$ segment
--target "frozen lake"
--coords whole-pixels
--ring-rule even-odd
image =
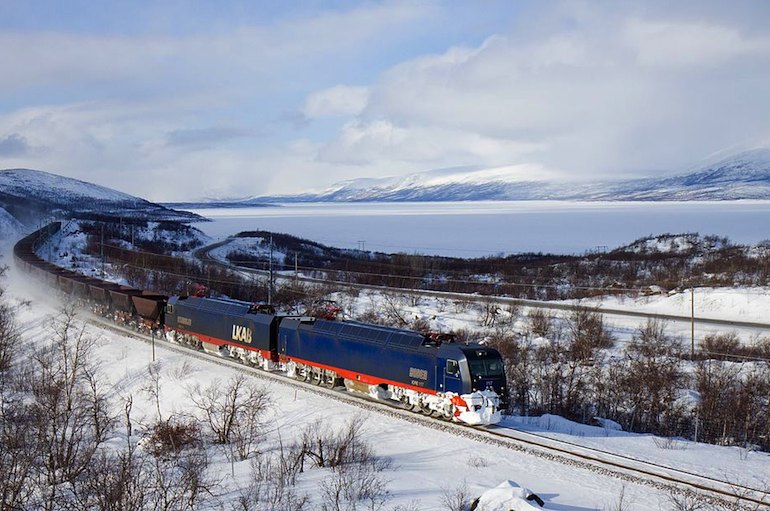
[[[770,238],[770,201],[679,202],[604,202],[520,201],[515,202],[393,203],[327,203],[293,204],[256,208],[228,208],[191,210],[213,221],[195,225],[211,237],[219,239],[246,230],[265,230],[290,234],[333,246],[377,251],[431,254],[464,257],[473,257],[526,252],[547,252],[561,254],[578,254],[597,249],[612,249],[651,234],[695,232],[725,236],[737,243],[752,244]]]

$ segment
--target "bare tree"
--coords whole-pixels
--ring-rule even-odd
[[[147,367],[149,377],[149,381],[146,382],[142,390],[147,394],[148,394],[155,404],[157,413],[157,420],[162,421],[163,419],[160,406],[161,384],[161,365],[160,361],[149,363]]]
[[[28,376],[32,399],[31,412],[34,421],[33,429],[39,440],[41,487],[45,496],[44,509],[55,509],[62,483],[71,482],[86,470],[98,447],[104,442],[111,423],[107,402],[96,377],[97,370],[92,361],[92,356],[95,340],[86,334],[84,325],[78,323],[73,309],[67,308],[54,320],[52,337],[50,343],[39,348],[33,355]]]
[[[208,474],[209,460],[206,450],[202,448],[189,448],[181,451],[171,458],[157,457],[152,458],[149,471],[150,507],[160,511],[182,511],[198,509],[216,497],[215,492],[219,486],[219,482],[215,480]]]
[[[254,452],[257,441],[261,436],[263,416],[271,403],[271,398],[265,388],[251,384],[243,374],[232,378],[224,386],[217,380],[203,390],[198,385],[189,392],[192,401],[203,414],[206,422],[215,436],[216,442],[221,444],[234,445],[241,460],[245,459]]]
[[[31,423],[29,409],[20,397],[14,397],[15,393],[10,391],[3,385],[0,389],[0,474],[0,509],[21,509],[34,507],[32,500],[35,493],[34,479],[39,464],[37,435],[30,435]]]
[[[151,495],[150,487],[151,485],[150,470],[152,466],[147,458],[137,452],[133,443],[129,441],[123,451],[100,450],[84,472],[73,484],[73,497],[69,507],[76,509],[92,509],[102,511],[141,511],[148,508]]]
[[[685,374],[682,369],[681,344],[675,339],[667,335],[663,324],[654,320],[649,320],[639,329],[626,350],[627,361],[626,372],[622,382],[627,393],[628,405],[631,411],[631,427],[643,431],[665,434],[670,433],[681,416],[681,410],[677,410],[677,390],[683,386]]]

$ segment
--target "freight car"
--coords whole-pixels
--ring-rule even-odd
[[[495,350],[476,343],[459,344],[448,337],[351,321],[342,321],[304,316],[276,314],[271,307],[230,300],[180,296],[169,297],[76,274],[46,262],[35,253],[44,240],[60,229],[60,224],[52,224],[19,241],[13,250],[18,267],[68,294],[90,302],[103,314],[148,331],[162,330],[169,341],[186,344],[205,351],[232,357],[265,370],[283,371],[294,378],[330,388],[344,385],[348,390],[365,393],[377,399],[398,401],[410,410],[472,425],[486,425],[498,423],[506,404],[499,398],[506,395],[506,383],[501,355]]]

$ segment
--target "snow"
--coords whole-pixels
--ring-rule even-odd
[[[378,456],[390,458],[393,467],[384,473],[390,493],[387,509],[416,504],[420,510],[442,510],[442,494],[466,484],[469,496],[484,495],[485,510],[532,509],[532,502],[521,501],[521,490],[504,480],[510,479],[542,496],[548,509],[580,510],[608,508],[624,494],[630,510],[667,509],[667,496],[664,491],[518,452],[481,443],[324,398],[315,394],[279,383],[254,380],[268,388],[274,403],[262,450],[274,449],[279,438],[285,443],[299,434],[306,425],[324,424],[337,429],[350,421],[360,421]],[[602,427],[578,424],[556,416],[508,417],[503,426],[664,465],[737,483],[766,487],[770,464],[770,457],[765,453],[701,444],[675,439],[668,443],[651,436],[621,432],[609,422]],[[109,379],[115,401],[133,395],[137,431],[157,420],[157,409],[145,390],[152,351],[150,345],[95,326],[88,326],[87,333],[99,339],[98,353],[102,376]],[[159,340],[156,351],[162,386],[159,405],[163,417],[191,414],[189,388],[227,381],[234,373],[232,369],[170,351]],[[23,310],[19,323],[31,326],[23,334],[28,343],[48,335],[46,324],[38,319],[55,314],[60,306],[46,297],[48,290],[40,289],[13,271],[8,292],[11,299],[32,299],[31,306]],[[212,471],[223,481],[222,500],[235,499],[239,490],[248,487],[249,465],[247,461],[230,464],[222,451],[211,447]],[[313,468],[300,478],[297,488],[318,505],[317,485],[330,475],[328,470]],[[412,309],[426,316],[441,316],[436,303],[423,302]],[[112,442],[119,445],[121,432]]]
[[[358,203],[290,204],[256,208],[218,208],[192,211],[213,220],[197,226],[213,239],[223,239],[237,232],[259,229],[289,234],[335,247],[376,251],[391,253],[401,252],[463,257],[483,257],[492,255],[532,252],[576,254],[622,246],[654,233],[695,233],[728,237],[735,243],[754,245],[769,237],[765,227],[770,221],[770,201],[753,201],[624,203],[620,202],[516,201],[503,202],[399,203]]]
[[[0,240],[6,240],[15,238],[23,232],[23,226],[10,214],[4,209],[0,207]]]
[[[502,483],[496,487],[483,493],[478,500],[477,506],[474,511],[529,511],[541,508],[532,500],[526,500],[534,494],[530,490],[521,487],[516,483],[509,480]]]
[[[25,169],[7,169],[0,171],[0,188],[9,191],[40,197],[44,197],[53,191],[60,196],[65,195],[71,196],[73,200],[94,199],[129,202],[145,202],[130,195],[90,183],[41,171]]]

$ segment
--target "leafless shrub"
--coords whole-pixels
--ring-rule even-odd
[[[550,314],[545,312],[541,309],[533,309],[528,313],[529,323],[529,329],[532,334],[538,337],[547,338],[552,329],[552,324],[553,316]]]
[[[456,342],[460,343],[477,342],[483,337],[481,332],[474,330],[463,329],[459,329],[451,332],[455,338]]]
[[[249,382],[245,376],[240,374],[230,379],[224,386],[217,380],[203,390],[198,385],[189,392],[192,401],[203,414],[206,422],[214,434],[217,443],[234,446],[241,460],[245,459],[254,452],[256,443],[261,435],[262,425],[262,418],[270,403],[270,396],[265,388],[256,386]]]
[[[672,511],[694,511],[705,510],[706,506],[702,502],[697,496],[690,492],[684,491],[677,491],[671,490],[666,497],[668,508]]]
[[[740,340],[735,332],[721,334],[709,334],[705,336],[700,345],[701,353],[708,358],[719,360],[728,360],[741,355],[740,350]]]
[[[333,432],[326,428],[321,428],[317,425],[310,425],[303,432],[301,439],[301,446],[303,455],[311,460],[315,466],[334,468],[345,464],[362,463],[369,462],[375,458],[372,448],[362,437],[363,422],[353,418],[346,427],[338,432]]]
[[[440,500],[447,511],[465,511],[468,509],[470,498],[469,487],[468,489],[467,481],[463,481],[462,484],[454,488],[444,487],[442,489]]]
[[[157,414],[157,420],[162,421],[163,419],[160,406],[161,384],[162,377],[161,376],[161,365],[160,361],[149,363],[147,368],[149,377],[149,379],[145,384],[142,389],[153,401],[155,403]]]
[[[421,511],[423,508],[419,500],[415,500],[405,505],[399,505],[394,508],[393,511]]]
[[[490,298],[486,298],[481,301],[481,310],[478,321],[479,325],[483,327],[490,327],[496,324],[501,313],[501,310],[497,302]]]
[[[507,320],[504,322],[509,325],[513,325],[518,319],[521,314],[521,307],[516,304],[512,303],[506,306],[505,311],[507,314]]]
[[[404,306],[404,296],[393,294],[395,293],[382,293],[381,298],[382,313],[389,323],[401,327],[408,326],[409,322],[403,310]]]
[[[265,453],[257,453],[251,462],[251,469],[254,481],[258,481],[269,482],[284,487],[295,486],[298,475],[303,471],[303,461],[304,453],[300,444],[295,444],[291,446],[287,447],[280,441],[279,449]]]
[[[626,511],[631,508],[625,493],[625,486],[623,486],[620,491],[617,500],[613,502],[608,506],[604,507],[604,511]]]
[[[666,450],[682,450],[686,448],[684,443],[674,437],[669,436],[665,437],[653,436],[652,438],[654,443],[659,449]]]
[[[189,360],[185,359],[180,363],[175,366],[170,372],[171,376],[180,381],[185,379],[192,374],[193,370],[192,365]]]
[[[473,453],[467,457],[467,462],[468,466],[476,468],[483,468],[488,466],[488,463],[486,459],[478,454]]]
[[[133,444],[129,442],[125,450],[117,452],[110,450],[101,450],[94,459],[82,476],[76,482],[73,488],[72,504],[75,509],[91,509],[103,511],[141,511],[147,508],[150,498],[150,472],[151,464],[136,451]]]
[[[573,360],[582,361],[592,360],[598,350],[610,348],[614,343],[613,337],[604,323],[602,315],[597,312],[584,309],[579,309],[574,311],[569,315],[568,326],[570,337],[570,352]]]
[[[381,473],[390,464],[372,459],[368,461],[352,463],[337,466],[332,469],[330,475],[321,483],[320,488],[323,500],[322,511],[356,511],[360,509],[375,511],[382,509],[389,496],[387,484]]]
[[[149,486],[151,493],[150,509],[175,510],[185,511],[198,509],[216,497],[215,492],[220,484],[208,474],[209,461],[206,449],[193,447],[181,451],[172,457],[153,457],[150,461],[150,476]]]
[[[199,447],[202,445],[200,437],[200,430],[196,421],[191,419],[181,419],[172,417],[167,420],[157,422],[152,428],[149,436],[147,439],[147,450],[156,457],[161,458],[166,458],[175,456],[188,449]]]

